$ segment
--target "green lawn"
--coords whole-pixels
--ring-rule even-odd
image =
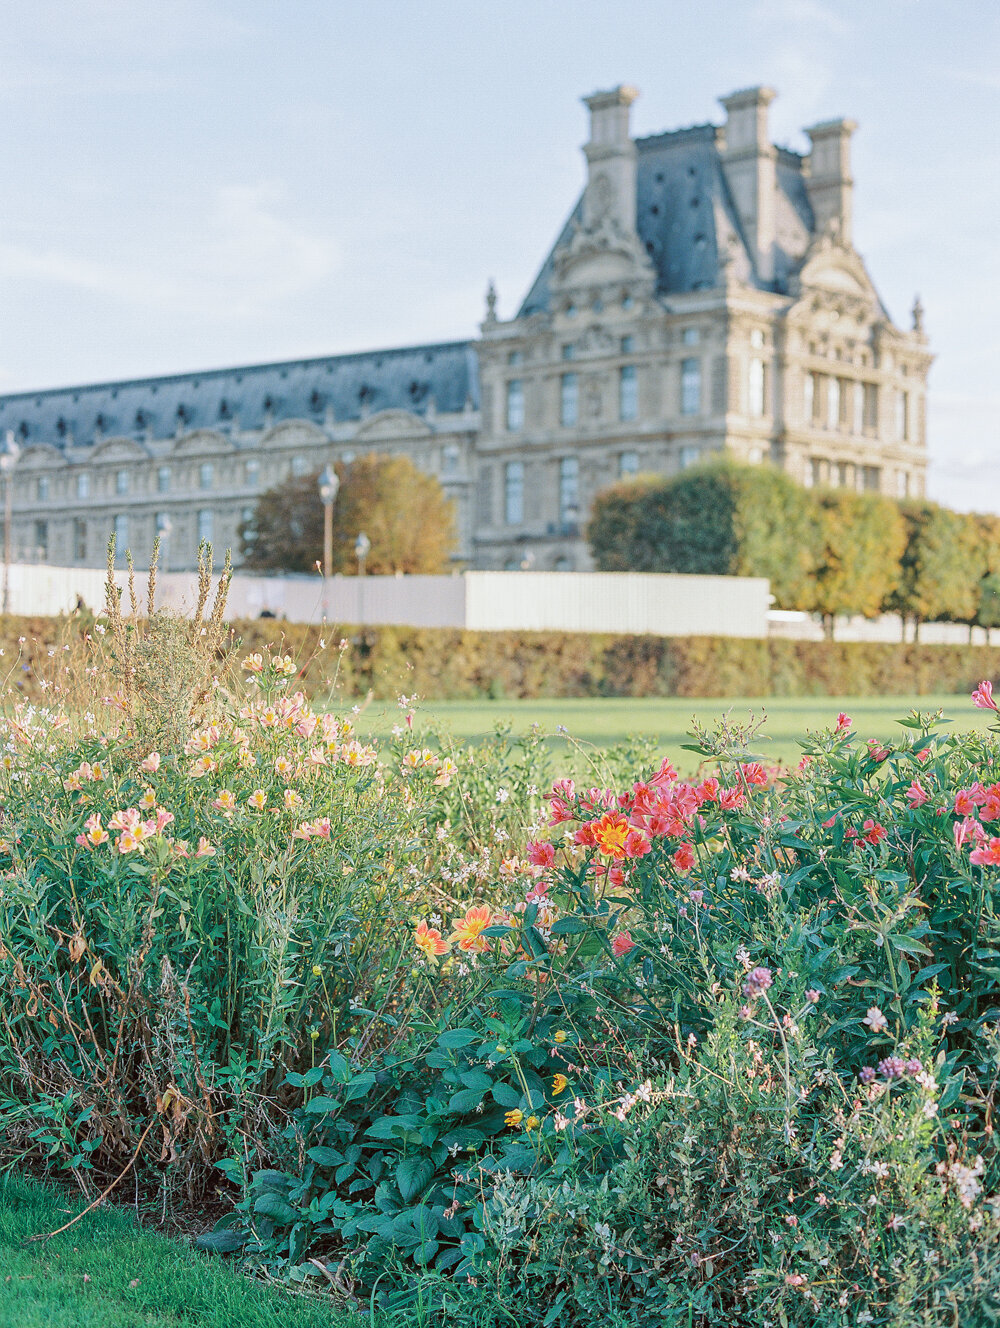
[[[838,711],[849,713],[860,736],[886,738],[901,733],[896,721],[915,708],[925,711],[941,708],[958,729],[985,728],[993,716],[974,708],[968,695],[939,695],[885,697],[713,699],[651,698],[436,701],[419,704],[419,714],[445,725],[458,738],[474,741],[489,733],[496,722],[510,721],[518,732],[538,723],[549,736],[555,749],[566,749],[569,740],[556,732],[561,724],[576,741],[604,747],[634,733],[655,737],[661,750],[684,769],[696,759],[682,749],[694,714],[704,723],[711,724],[729,711],[736,720],[765,711],[768,720],[759,750],[773,760],[796,761],[801,753],[795,741],[807,732],[835,723]],[[385,735],[400,718],[400,710],[390,703],[373,702],[358,721],[361,731]]]
[[[331,1303],[290,1296],[237,1274],[218,1259],[189,1250],[183,1244],[139,1230],[127,1214],[109,1207],[95,1210],[73,1228],[50,1242],[23,1246],[24,1238],[59,1227],[85,1205],[69,1192],[10,1178],[0,1178],[0,1328],[358,1328],[361,1320],[337,1313]]]

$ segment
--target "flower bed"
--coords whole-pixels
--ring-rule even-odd
[[[754,731],[737,726],[693,736],[692,779],[659,762],[638,777],[619,760],[596,770],[592,788],[558,780],[543,799],[545,755],[534,738],[519,746],[502,734],[480,751],[429,750],[406,697],[392,742],[381,752],[356,742],[348,717],[314,712],[287,656],[264,650],[245,656],[241,675],[194,689],[169,726],[127,689],[108,689],[110,723],[23,708],[8,718],[0,904],[0,1123],[6,1156],[72,1172],[87,1190],[129,1174],[161,1202],[223,1200],[229,1210],[202,1244],[363,1304],[420,1305],[459,1323],[505,1314],[519,1324],[987,1324],[998,1311],[1000,1212],[994,1118],[1000,1063],[1000,747],[995,736],[949,736],[932,715],[907,717],[894,744],[861,742],[846,716],[808,741],[798,770],[769,770],[753,759]],[[146,676],[119,623],[115,658]],[[976,704],[994,707],[985,683]]]

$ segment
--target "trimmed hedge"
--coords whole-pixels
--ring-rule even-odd
[[[852,643],[700,637],[621,636],[557,632],[498,633],[402,627],[328,629],[273,620],[234,622],[232,638],[242,652],[281,647],[302,664],[304,688],[318,701],[330,694],[335,681],[340,694],[386,698],[410,692],[428,699],[653,696],[705,697],[748,696],[898,695],[971,691],[982,678],[1000,679],[1000,650],[981,646]],[[0,618],[0,639],[10,683],[35,700],[44,697],[38,679],[52,676],[56,659],[48,654],[79,629],[72,619],[44,618]],[[337,643],[342,636],[350,642],[337,667]]]

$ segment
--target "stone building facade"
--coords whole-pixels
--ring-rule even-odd
[[[482,568],[584,569],[589,565],[583,532],[593,496],[615,480],[642,472],[675,473],[715,451],[783,468],[803,485],[839,485],[902,497],[923,495],[927,462],[925,400],[930,355],[918,299],[909,331],[893,324],[853,243],[849,119],[808,128],[811,151],[803,156],[771,144],[768,127],[769,88],[751,88],[722,99],[726,120],[635,140],[628,129],[634,89],[620,87],[585,98],[590,115],[586,185],[514,319],[498,320],[493,288],[477,340],[0,397],[0,430],[11,431],[20,451],[13,479],[12,546],[17,559],[69,565],[101,565],[109,532],[142,563],[159,531],[169,569],[191,568],[201,538],[238,551],[237,529],[262,491],[288,477],[366,452],[404,452],[438,478],[457,504],[459,563]]]

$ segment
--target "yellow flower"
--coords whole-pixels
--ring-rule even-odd
[[[311,970],[313,976],[318,977],[322,976],[322,968],[318,965],[313,965]]]
[[[568,1033],[564,1029],[559,1029],[554,1034],[554,1040],[556,1044],[562,1044],[566,1042],[568,1038]]]
[[[91,769],[90,778],[95,781],[104,781],[106,777],[104,766],[99,762],[95,762]]]
[[[523,1119],[523,1112],[519,1109],[514,1109],[505,1113],[505,1123],[507,1127],[513,1129],[518,1127]]]
[[[303,801],[301,796],[295,791],[291,789],[285,789],[283,799],[286,810],[293,811],[300,807]]]
[[[228,790],[221,790],[216,799],[213,800],[212,806],[225,814],[231,813],[236,807],[236,799],[234,794]]]
[[[257,789],[248,797],[248,805],[253,808],[258,809],[264,809],[267,800],[266,793],[261,789]]]
[[[529,1132],[539,1129],[541,1123],[539,1119],[536,1115],[530,1115],[525,1122],[525,1129]]]
[[[148,809],[155,807],[156,803],[156,797],[154,791],[149,786],[145,786],[142,797],[139,800],[139,806]]]
[[[285,755],[279,755],[274,762],[274,767],[275,773],[279,776],[286,776],[294,768],[292,763]]]
[[[491,924],[492,914],[487,905],[469,907],[464,918],[454,920],[454,929],[449,939],[452,943],[456,943],[461,950],[469,952],[482,952],[488,948],[488,938],[482,937],[480,933]]]
[[[556,1073],[553,1078],[552,1087],[552,1091],[553,1097],[560,1094],[568,1087],[568,1079],[563,1073]]]

